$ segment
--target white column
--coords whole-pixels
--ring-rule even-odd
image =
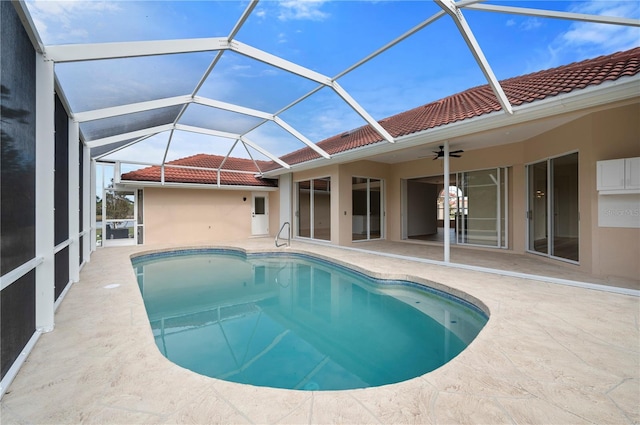
[[[90,229],[89,236],[90,240],[91,252],[96,251],[96,161],[92,159],[90,162],[90,197],[89,195],[90,216],[89,221],[90,225]]]
[[[279,190],[280,212],[279,227],[278,232],[285,222],[290,222],[289,231],[291,231],[292,219],[291,221],[292,203],[292,173],[288,173],[279,176]],[[281,236],[285,237],[286,233]]]
[[[449,159],[449,141],[444,141],[444,159],[443,157],[444,164],[444,262],[449,263],[450,261],[450,211],[449,198],[450,200],[449,191],[450,182]]]
[[[68,183],[69,203],[68,207],[69,215],[69,237],[70,241],[69,250],[69,278],[71,282],[79,282],[79,258],[80,254],[79,239],[79,177],[79,124],[71,119],[68,119]]]
[[[55,137],[54,67],[54,62],[45,59],[43,55],[36,53],[36,201],[36,257],[43,257],[43,261],[36,269],[36,328],[43,332],[52,331],[54,327],[55,275],[54,249],[54,195]]]
[[[92,251],[91,232],[91,205],[95,205],[95,198],[92,198],[92,192],[91,188],[95,187],[95,183],[92,179],[91,166],[92,163],[90,153],[90,149],[85,145],[83,149],[83,169],[81,177],[83,181],[83,227],[82,231],[85,232],[83,238],[83,261],[88,262],[90,261],[90,255]]]

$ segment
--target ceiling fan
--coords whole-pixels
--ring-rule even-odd
[[[440,159],[444,158],[444,146],[439,146],[440,150],[438,151],[432,151],[435,155],[433,159],[434,160]],[[463,150],[458,150],[454,151],[450,151],[448,156],[453,157],[460,158],[461,156],[460,154],[464,152]]]

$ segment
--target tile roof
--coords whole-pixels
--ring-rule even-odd
[[[640,70],[640,47],[630,50],[570,64],[504,80],[500,83],[511,104],[517,106],[602,83],[623,77],[636,75]],[[449,124],[458,121],[487,114],[501,109],[496,97],[488,84],[470,89],[379,121],[382,126],[395,138]],[[380,142],[382,138],[369,126],[365,126],[321,141],[316,144],[330,154],[334,154]],[[310,148],[306,147],[281,157],[285,163],[296,164],[321,157]],[[274,162],[268,170],[279,168]]]
[[[640,73],[640,47],[630,50],[570,64],[500,81],[502,87],[510,102],[514,107],[614,80],[626,76],[632,76]],[[488,84],[470,89],[379,121],[382,126],[395,138],[494,112],[501,109],[496,97]],[[320,141],[316,144],[331,155],[384,141],[369,125]],[[165,168],[165,181],[172,182],[215,184],[217,176],[214,171]],[[221,185],[265,186],[278,187],[275,181],[256,177],[252,174],[221,172]],[[167,163],[175,165],[185,165],[208,168],[217,168],[224,157],[213,155],[200,154]],[[279,158],[291,165],[321,158],[313,149],[306,147]],[[160,181],[160,167],[150,167],[122,175],[123,180]],[[224,165],[225,170],[257,171],[252,160],[237,158],[228,158]],[[270,161],[256,161],[263,172],[280,168],[277,163]]]
[[[234,186],[278,187],[277,180],[260,178],[256,175],[259,171],[253,161],[249,159],[228,157],[220,174],[220,185]],[[217,185],[217,171],[211,170],[165,167],[165,182],[178,183],[210,184]],[[225,157],[216,155],[199,154],[169,162],[165,165],[175,165],[216,169],[220,166]],[[121,176],[121,180],[146,181],[160,182],[161,176],[160,166],[152,166],[146,168],[126,173]],[[257,165],[263,170],[272,163],[256,160]],[[225,170],[243,171],[242,172],[224,171]]]

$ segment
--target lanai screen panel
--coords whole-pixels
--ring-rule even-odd
[[[59,97],[55,95],[55,149],[54,196],[54,245],[58,245],[66,242],[69,238],[69,133],[69,118]],[[68,246],[55,253],[55,299],[58,299],[69,282],[69,247]]]
[[[0,169],[1,173],[1,203],[0,238],[2,259],[0,271],[3,275],[33,258],[35,254],[35,117],[36,104],[35,83],[35,52],[10,2],[0,2],[2,4],[1,39],[2,57],[1,63],[2,91],[2,120]]]
[[[35,128],[36,95],[35,86],[35,51],[11,3],[3,0],[0,4],[0,48],[2,55],[0,62],[2,114],[0,165],[0,273],[4,276],[35,257],[35,172],[35,149],[36,145]],[[1,379],[4,377],[35,331],[35,272],[32,270],[0,291],[0,347]]]
[[[54,185],[55,227],[54,245],[57,245],[65,241],[69,238],[69,180],[68,176],[69,172],[69,146],[68,137],[69,133],[68,124],[68,116],[59,98],[56,94],[55,101],[55,162]]]
[[[249,133],[248,137],[252,140],[259,142],[260,146],[277,156],[280,157],[286,154],[306,147],[306,145],[300,140],[274,122],[267,122]],[[260,154],[261,159],[268,159]],[[305,138],[312,135],[304,134]]]
[[[90,148],[90,153],[92,158],[96,158],[108,153],[124,147],[134,142],[139,139],[133,138],[134,139],[129,139],[121,141],[95,147]]]
[[[280,117],[295,128],[307,128],[305,135],[312,141],[317,142],[322,140],[358,128],[367,124],[365,120],[357,113],[334,91],[328,87],[324,87],[312,96],[284,112]]]
[[[79,179],[78,180],[79,185],[78,189],[79,207],[79,224],[78,229],[81,234],[84,230],[84,184],[85,184],[83,175],[84,173],[84,146],[81,140],[78,144],[79,155],[78,172]],[[84,253],[83,246],[84,241],[83,240],[84,236],[79,236],[79,264],[81,265],[83,262],[83,257]]]
[[[184,95],[190,95],[193,91],[213,59],[215,52],[198,52],[155,56],[136,57],[65,63],[56,64],[56,74],[61,84],[65,89],[65,93],[74,112],[82,112]]]
[[[197,94],[201,96],[270,113],[274,113],[280,110],[317,87],[318,83],[248,57],[232,52],[226,51]]]
[[[197,104],[190,104],[181,118],[180,123],[191,126],[237,134],[244,134],[265,120],[252,116]]]
[[[74,30],[60,31],[41,31],[40,35],[46,45],[93,43],[160,40],[227,36],[245,7],[245,3],[234,1],[191,1],[157,1],[153,2],[137,1],[80,1],[76,2],[66,1],[55,2],[47,0],[27,3],[35,21],[47,22],[47,19],[62,20]],[[103,22],[117,22],[117,27],[110,25],[95,25],[96,20]],[[149,12],[148,3],[153,3],[153,11]]]
[[[295,4],[288,10],[281,2],[261,1],[259,7],[269,17],[278,17],[265,23],[264,16],[254,11],[238,34],[237,39],[242,42],[333,78],[362,59],[437,12],[441,10],[433,1],[400,1],[378,2],[352,1],[323,2],[320,7],[309,7],[309,13],[304,18],[296,14]],[[282,23],[288,24],[298,20],[304,23],[304,30],[288,31]],[[418,51],[412,53],[411,58],[420,58],[427,54],[424,44]],[[417,59],[411,65],[404,60],[399,66],[416,67]],[[318,57],[330,57],[330,60],[318,62]],[[429,51],[436,43],[432,40],[428,45]]]
[[[181,105],[166,107],[122,115],[81,123],[80,128],[84,136],[86,141],[90,141],[103,138],[131,132],[173,123],[182,109]]]
[[[182,131],[175,131],[168,151],[166,161],[172,161],[202,153],[225,156],[232,151],[232,156],[239,157],[246,157],[246,152],[240,143],[236,143],[233,151],[231,150],[234,146],[235,141],[231,139],[220,137]]]

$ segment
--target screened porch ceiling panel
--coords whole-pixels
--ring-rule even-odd
[[[55,69],[56,75],[68,99],[73,112],[82,112],[183,95],[190,95],[214,57],[213,51],[183,54],[151,56],[62,63],[57,63]]]
[[[551,66],[544,62],[562,37],[598,31],[610,40],[624,40],[629,48],[639,45],[640,7],[632,2],[606,2],[600,8],[593,2],[552,2],[451,0],[380,2],[280,2],[264,1],[182,2],[68,2],[19,0],[17,6],[27,18],[34,40],[55,64],[56,79],[93,157],[158,165],[170,160],[201,153],[276,161],[282,168],[290,165],[279,158],[308,146],[321,158],[332,157],[316,143],[367,126],[392,150],[404,149],[381,124],[385,118],[479,85],[489,84],[491,97],[499,102],[501,114],[510,118],[514,110],[498,81]],[[573,48],[566,55],[570,62],[596,56]],[[541,39],[547,40],[535,49],[529,46]],[[431,147],[441,142],[426,141]]]
[[[173,124],[182,110],[182,105],[154,109],[146,111],[137,112],[95,120],[80,123],[80,129],[86,141],[89,142],[96,140],[121,134],[169,124]]]

